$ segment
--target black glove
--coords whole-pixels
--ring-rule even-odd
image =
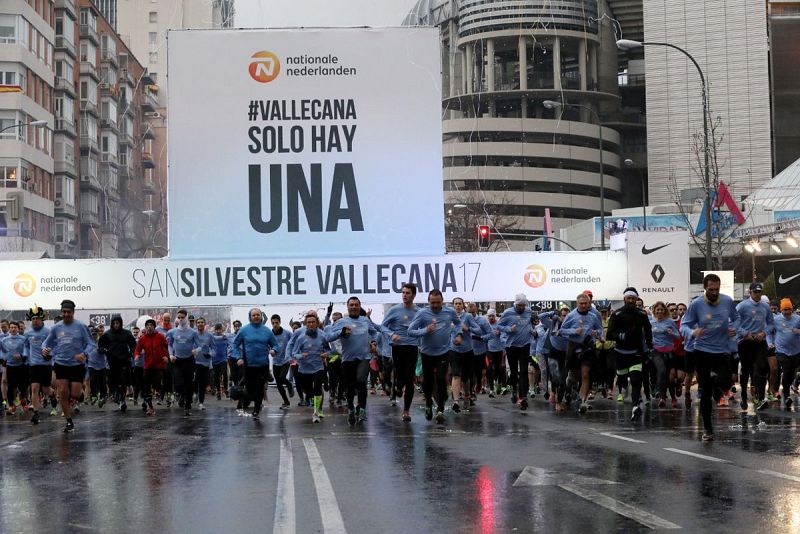
[[[332,312],[334,304],[332,303],[334,302],[330,302],[327,308],[327,315],[330,316]]]

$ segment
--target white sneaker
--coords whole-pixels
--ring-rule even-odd
[[[198,408],[200,411],[204,411],[205,409],[204,405],[203,403],[199,403]]]
[[[319,415],[315,412],[312,417],[312,423],[320,423],[320,419]]]

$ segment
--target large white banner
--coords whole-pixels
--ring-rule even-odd
[[[597,298],[619,298],[626,284],[626,257],[624,252],[602,252],[549,252],[463,253],[426,257],[396,257],[298,260],[241,259],[199,261],[160,259],[144,260],[47,260],[0,262],[0,309],[25,309],[35,304],[50,309],[58,308],[62,299],[71,298],[79,308],[99,309],[161,307],[200,305],[294,304],[344,301],[353,294],[368,303],[399,302],[402,283],[417,283],[420,303],[431,289],[440,289],[448,300],[457,296],[476,301],[513,300],[516,293],[525,293],[530,300],[573,300],[578,293],[590,288]]]
[[[169,250],[172,258],[332,257],[398,255],[435,255],[444,253],[440,61],[438,28],[324,29],[170,31],[168,40],[169,78]]]
[[[636,288],[647,306],[659,301],[682,303],[688,303],[689,273],[689,237],[687,231],[665,232],[637,232],[627,231],[628,283]]]

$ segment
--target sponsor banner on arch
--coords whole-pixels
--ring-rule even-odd
[[[525,293],[531,301],[573,300],[578,293],[590,288],[597,299],[618,298],[627,283],[625,253],[608,252],[462,253],[425,257],[394,257],[298,260],[243,259],[198,261],[163,259],[143,260],[41,260],[22,262],[0,262],[0,309],[25,309],[35,304],[50,309],[57,309],[62,299],[71,298],[79,308],[96,309],[165,307],[197,305],[295,304],[344,301],[353,294],[368,303],[390,303],[399,301],[402,283],[415,282],[419,289],[418,302],[424,302],[430,289],[441,289],[447,301],[457,296],[474,301],[512,301],[516,293]]]
[[[630,285],[636,288],[646,305],[651,305],[658,301],[688,303],[689,273],[689,237],[686,231],[665,232],[661,231],[645,232],[629,232],[627,234],[628,281]]]
[[[169,251],[172,258],[333,257],[397,255],[435,255],[444,253],[441,121],[441,77],[438,28],[340,28],[320,29],[177,31],[169,32]]]

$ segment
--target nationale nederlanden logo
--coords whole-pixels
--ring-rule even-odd
[[[533,288],[538,288],[545,284],[547,280],[547,270],[543,267],[536,264],[532,264],[527,267],[524,276],[524,282],[529,286]]]
[[[255,53],[251,56],[252,60],[248,68],[250,76],[256,81],[262,83],[268,83],[274,80],[280,74],[280,60],[273,52],[263,50]]]
[[[13,286],[15,293],[24,298],[31,296],[36,290],[37,285],[35,277],[28,273],[19,273],[16,278]]]

